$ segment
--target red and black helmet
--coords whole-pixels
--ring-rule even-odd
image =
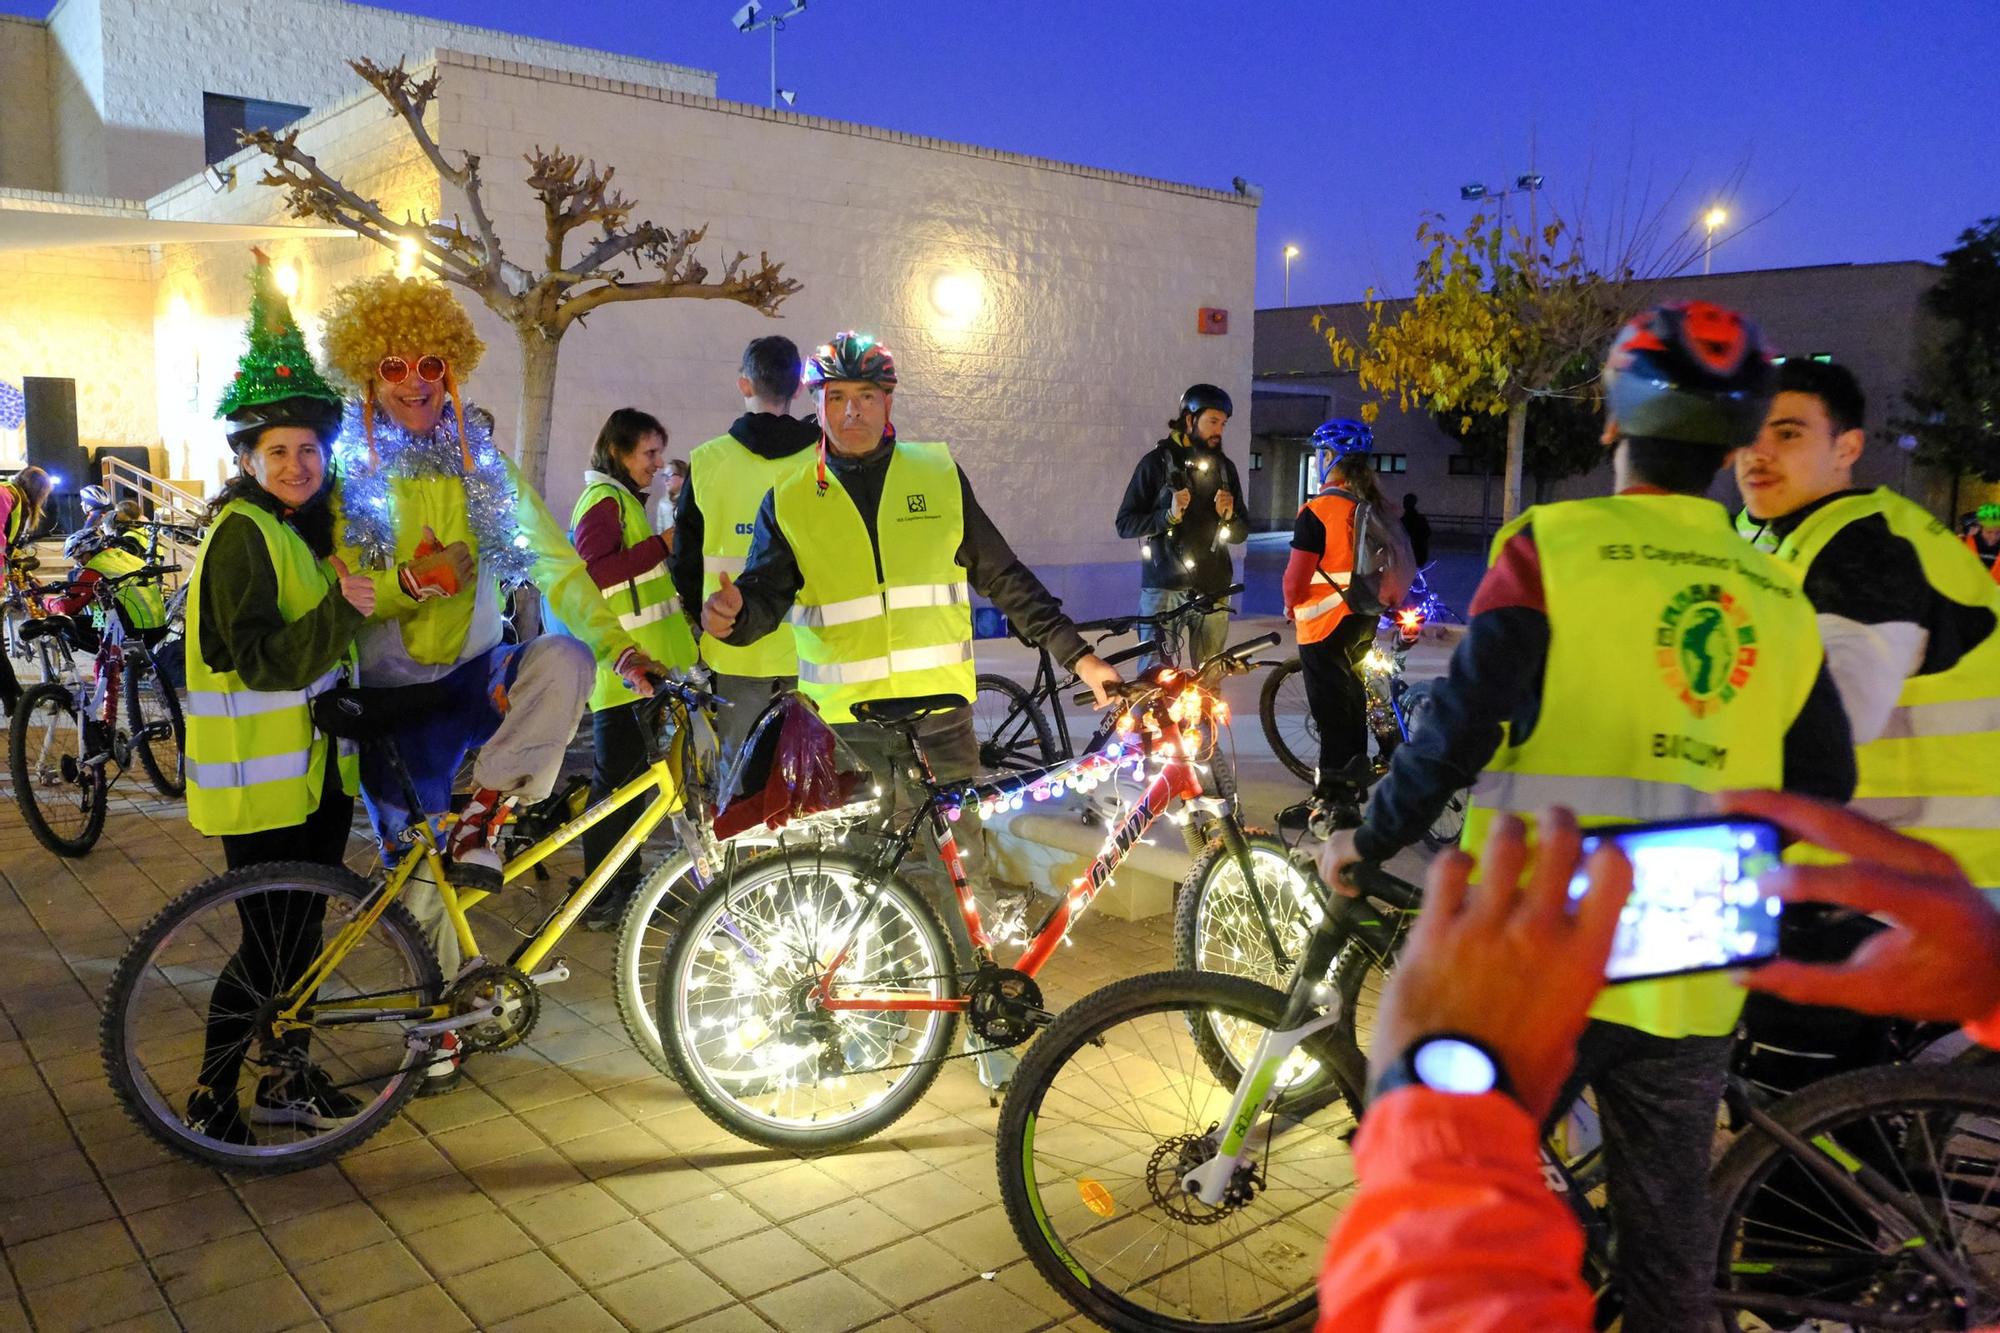
[[[1669,440],[1734,448],[1749,443],[1760,428],[1772,390],[1772,355],[1756,324],[1738,312],[1709,302],[1693,301],[1659,305],[1631,319],[1614,339],[1603,368],[1607,409],[1622,436]]]
[[[828,381],[854,381],[870,383],[893,390],[897,383],[897,374],[892,354],[871,335],[845,330],[816,348],[806,362],[802,378],[807,391],[815,391]]]

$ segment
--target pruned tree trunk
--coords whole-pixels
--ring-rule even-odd
[[[1503,485],[1503,522],[1511,522],[1520,513],[1528,405],[1525,399],[1510,406],[1507,416],[1507,435]]]
[[[538,491],[547,492],[547,468],[560,343],[532,328],[517,330],[521,357],[521,375],[517,414],[515,459],[522,473]]]

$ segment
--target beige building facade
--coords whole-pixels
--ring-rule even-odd
[[[213,79],[230,95],[306,106],[299,143],[349,184],[397,213],[458,208],[383,104],[344,67],[351,54],[435,67],[442,79],[430,126],[444,149],[483,155],[489,204],[510,254],[540,254],[540,208],[518,177],[521,154],[541,144],[612,164],[639,214],[669,226],[708,225],[702,256],[714,268],[735,251],[768,252],[805,285],[775,320],[724,302],[646,302],[602,308],[563,342],[548,487],[551,505],[566,514],[599,423],[617,406],[641,406],[667,421],[677,456],[725,428],[741,408],[732,383],[743,342],[776,331],[808,347],[840,327],[872,330],[896,353],[902,377],[894,418],[905,437],[948,440],[1001,529],[1079,613],[1119,609],[1137,593],[1136,561],[1111,524],[1129,470],[1190,382],[1207,379],[1248,397],[1256,206],[1243,196],[718,100],[709,74],[416,20],[330,0],[259,0],[256,22],[315,52],[275,61],[285,78],[248,87],[239,78],[262,62],[235,54],[219,73],[186,50],[140,72],[151,100],[95,100],[68,87],[92,43],[67,31],[91,14],[106,70],[162,28],[157,46],[220,44],[252,21],[242,0],[65,0],[47,23],[0,25],[0,70],[43,62],[52,147],[18,144],[11,114],[0,146],[0,381],[47,374],[75,378],[84,442],[151,445],[166,473],[211,486],[228,465],[211,412],[240,350],[252,238],[289,273],[309,338],[333,288],[398,259],[359,239],[292,230],[279,192],[258,185],[256,155],[238,152],[204,175],[199,109]],[[511,433],[519,361],[511,330],[473,302],[489,351],[467,389]],[[1204,307],[1235,312],[1231,333],[1201,332]],[[52,213],[80,217],[64,244],[49,244]],[[144,244],[79,244],[123,228]]]

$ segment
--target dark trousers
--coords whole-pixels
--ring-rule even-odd
[[[1314,795],[1332,798],[1343,794],[1334,777],[1356,757],[1367,754],[1366,710],[1367,698],[1360,665],[1373,643],[1376,617],[1349,613],[1326,638],[1298,646],[1308,701],[1319,735],[1319,752]]]
[[[321,894],[301,891],[254,894],[235,901],[241,932],[238,947],[218,977],[211,995],[199,1082],[226,1100],[232,1097],[260,1006],[306,971],[320,950],[327,898]],[[329,754],[319,806],[299,824],[244,834],[222,835],[225,862],[230,870],[277,861],[303,861],[333,866],[342,864],[353,820],[355,799],[341,791],[335,762]],[[288,1039],[302,1052],[304,1033]]]
[[[635,701],[592,712],[591,716],[594,761],[588,801],[595,804],[638,775],[646,765],[644,738]],[[618,841],[629,829],[646,803],[634,800],[585,832],[582,839],[585,876],[589,875],[608,857]],[[641,859],[635,856],[628,859],[604,891],[628,895],[638,885]]]
[[[1556,1105],[1559,1117],[1586,1085],[1594,1092],[1603,1135],[1607,1197],[1616,1241],[1616,1273],[1626,1333],[1699,1333],[1720,1327],[1715,1303],[1719,1239],[1707,1186],[1718,1113],[1734,1040],[1732,1036],[1664,1038],[1621,1025],[1592,1020],[1578,1043],[1576,1068]]]
[[[0,645],[0,709],[11,715],[18,706],[23,693],[11,659],[4,649],[4,645]]]

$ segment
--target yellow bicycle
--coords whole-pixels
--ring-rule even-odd
[[[453,885],[442,853],[451,819],[419,820],[402,835],[406,850],[371,881],[341,867],[289,862],[243,867],[183,892],[140,931],[112,978],[101,1027],[102,1055],[112,1087],[131,1117],[152,1137],[182,1156],[239,1171],[276,1172],[310,1167],[347,1153],[381,1129],[417,1091],[448,1033],[466,1055],[507,1049],[527,1038],[539,1018],[542,988],[570,976],[556,946],[608,883],[664,822],[674,825],[682,850],[654,875],[689,875],[693,891],[719,877],[750,838],[719,846],[710,832],[717,769],[710,695],[689,686],[664,681],[640,710],[648,767],[618,790],[509,858],[502,881],[512,885],[608,816],[643,801],[629,829],[599,866],[580,881],[502,961],[483,951],[467,913],[492,894]],[[364,690],[336,690],[315,701],[315,720],[328,733],[384,749],[410,809],[422,809],[392,737],[400,722],[387,695]],[[449,980],[441,974],[437,945],[409,909],[413,894],[435,893],[443,911],[425,913],[454,937],[463,965]],[[647,911],[667,913],[672,899],[649,880]],[[650,1012],[642,997],[619,997],[625,1011]]]

